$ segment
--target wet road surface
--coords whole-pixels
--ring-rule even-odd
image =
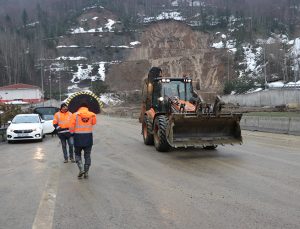
[[[157,152],[153,146],[147,146],[143,144],[140,124],[135,120],[98,116],[99,121],[94,132],[94,146],[92,152],[92,163],[89,179],[77,180],[78,167],[71,163],[64,164],[59,140],[48,135],[42,143],[28,142],[14,144],[0,143],[0,174],[2,178],[0,185],[0,228],[64,228],[126,228],[130,229],[141,228],[300,228],[300,137],[276,134],[243,131],[244,144],[236,146],[219,146],[216,150],[190,149],[177,149],[167,153]]]

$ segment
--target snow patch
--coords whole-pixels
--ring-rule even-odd
[[[83,80],[90,79],[91,81],[95,81],[100,80],[105,81],[105,64],[108,62],[100,62],[95,64],[89,65],[77,64],[77,68],[78,68],[77,72],[73,74],[73,78],[72,78],[71,82],[76,84]],[[98,72],[94,75],[92,75],[92,71],[98,64]]]
[[[74,61],[83,60],[87,60],[87,58],[85,57],[80,56],[76,57],[72,57],[68,56],[70,57],[64,56],[60,56],[62,57],[58,57],[54,60],[69,60]]]
[[[117,105],[122,103],[124,101],[120,100],[120,99],[116,94],[110,93],[104,93],[100,95],[100,100],[104,103],[108,105]]]
[[[264,90],[262,88],[258,88],[256,89],[251,89],[244,94],[247,94],[254,93]]]
[[[223,46],[225,46],[223,42],[221,41],[217,43],[213,43],[211,47],[219,49],[222,48],[226,48]]]
[[[33,23],[26,24],[26,27],[33,27],[39,24],[41,22],[37,21],[35,22],[31,22]]]
[[[174,0],[176,1],[172,1],[171,4],[172,6],[177,7],[179,6],[178,1],[179,0]]]
[[[275,82],[269,83],[266,85],[270,88],[281,88],[285,85],[284,84],[282,81],[279,81]]]
[[[57,49],[64,48],[77,48],[80,46],[76,45],[72,45],[68,46],[64,45],[61,45],[56,47]]]
[[[147,23],[155,21],[170,19],[172,19],[180,21],[184,21],[185,19],[186,18],[182,17],[180,12],[176,12],[176,11],[174,12],[163,12],[156,17],[148,17],[144,18],[144,23]]]
[[[141,42],[137,41],[133,41],[135,42],[130,42],[130,44],[131,46],[135,46],[141,44]]]
[[[258,63],[257,63],[260,58],[262,53],[262,49],[261,47],[255,48],[252,47],[252,45],[248,45],[245,47],[243,47],[245,59],[245,61],[243,64],[247,65],[246,66],[245,72],[247,75],[252,77],[260,74],[262,70],[262,66],[258,65]],[[240,72],[240,77],[242,73],[243,72]]]
[[[134,48],[132,47],[127,46],[123,45],[119,45],[121,46],[107,46],[105,47],[118,48],[123,48],[127,49],[130,48]]]
[[[100,76],[100,80],[105,81],[105,66],[106,62],[101,62],[100,61],[99,66],[98,72]]]
[[[95,28],[87,30],[83,29],[85,28],[80,27],[73,29],[70,30],[70,33],[73,34],[91,33],[100,32],[113,32],[113,25],[117,22],[111,19],[108,19],[108,21],[105,25],[103,29],[103,27]]]

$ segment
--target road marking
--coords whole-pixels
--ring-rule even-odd
[[[56,200],[60,174],[60,169],[57,165],[56,167],[52,167],[52,170],[46,185],[46,187],[42,195],[38,209],[32,226],[32,229],[51,229],[53,225],[53,221],[55,206]]]

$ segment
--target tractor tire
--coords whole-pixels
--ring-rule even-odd
[[[146,145],[153,145],[154,143],[154,139],[153,134],[151,134],[152,125],[150,121],[147,116],[145,116],[142,124],[142,133],[145,146]]]
[[[154,144],[157,151],[161,152],[165,152],[169,151],[171,147],[167,141],[166,130],[168,123],[168,118],[164,115],[160,115],[155,118],[154,125]]]
[[[211,146],[206,146],[202,148],[208,150],[213,150],[217,148],[218,145],[209,145]]]

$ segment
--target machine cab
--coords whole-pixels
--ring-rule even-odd
[[[165,112],[164,105],[170,102],[168,101],[173,99],[185,101],[189,101],[192,99],[193,95],[192,80],[187,78],[156,78],[153,82],[152,104],[152,106],[156,111],[161,112]]]

